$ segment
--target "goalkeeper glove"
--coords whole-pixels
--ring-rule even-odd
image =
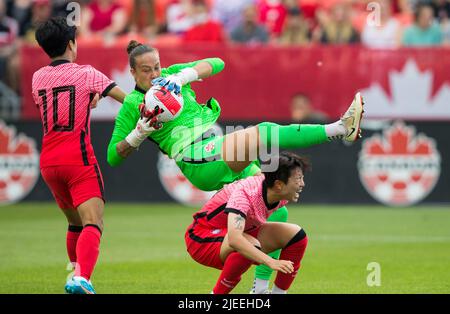
[[[152,80],[152,84],[161,86],[166,87],[167,90],[171,92],[173,91],[176,94],[180,94],[182,86],[192,82],[198,80],[198,73],[195,69],[191,68],[186,68],[173,75],[164,78],[160,77]]]
[[[162,128],[163,127],[162,123],[158,121],[157,115],[160,113],[159,109],[154,111],[146,110],[144,105],[142,104],[138,107],[140,108],[141,116],[136,125],[136,126],[125,139],[128,144],[134,148],[138,148],[147,137],[153,132]]]

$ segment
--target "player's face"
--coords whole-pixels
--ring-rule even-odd
[[[297,202],[303,189],[305,185],[303,172],[300,168],[296,168],[296,169],[292,171],[291,175],[286,185],[284,186],[283,191],[285,195],[285,199],[289,201],[296,202]]]
[[[157,52],[148,52],[136,57],[136,65],[135,69],[131,69],[131,72],[134,77],[136,84],[142,89],[146,91],[149,90],[152,85],[151,82],[154,79],[160,77],[161,73],[161,69],[159,55]]]

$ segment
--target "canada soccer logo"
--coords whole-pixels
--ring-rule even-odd
[[[435,140],[422,134],[417,135],[414,127],[405,125],[401,122],[396,122],[392,127],[384,131],[382,136],[376,134],[363,142],[358,164],[361,181],[369,194],[377,200],[387,205],[396,206],[406,206],[414,204],[424,199],[432,191],[438,180],[440,173],[440,155],[436,148]]]
[[[17,202],[25,197],[34,187],[39,176],[39,155],[36,149],[36,144],[34,140],[22,134],[16,135],[16,130],[12,127],[8,127],[4,122],[0,120],[0,205]]]
[[[214,150],[215,146],[216,145],[212,142],[208,143],[205,147],[205,152],[208,153],[212,152]]]
[[[159,153],[159,157],[157,165],[160,180],[167,193],[178,202],[188,206],[195,206],[202,205],[208,201],[216,192],[206,192],[200,190],[191,184],[187,178],[183,174],[176,164],[174,160],[168,158],[165,154]]]

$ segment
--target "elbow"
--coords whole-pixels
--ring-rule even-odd
[[[225,66],[225,62],[220,58],[216,58],[217,60],[217,73],[222,71],[223,70]]]
[[[118,163],[109,156],[107,158],[107,163],[110,165],[108,166],[114,167],[118,166]]]
[[[112,160],[113,159],[108,156],[107,159],[107,163],[110,165],[108,166],[115,167],[118,165]]]
[[[222,67],[222,69],[225,65],[225,62],[223,61],[224,60],[218,57],[217,57],[215,58],[214,58],[218,65]]]
[[[116,167],[120,165],[122,161],[122,160],[115,150],[116,148],[114,144],[113,146],[108,148],[107,157],[107,163],[112,167]]]

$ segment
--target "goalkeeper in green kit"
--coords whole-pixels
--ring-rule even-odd
[[[158,51],[154,48],[131,41],[127,48],[131,71],[136,83],[135,90],[127,95],[115,121],[115,127],[108,148],[108,163],[112,166],[118,166],[148,138],[159,146],[160,150],[174,160],[185,176],[193,185],[202,190],[209,191],[221,189],[226,184],[261,173],[260,162],[269,150],[276,153],[278,149],[289,149],[304,148],[328,142],[333,139],[343,139],[350,142],[357,140],[361,135],[360,125],[363,112],[363,100],[358,92],[350,106],[341,119],[334,123],[325,125],[313,125],[295,124],[283,126],[274,123],[266,122],[222,136],[205,136],[220,116],[221,109],[218,102],[213,97],[204,104],[197,103],[195,93],[191,87],[191,83],[220,73],[224,68],[224,62],[218,58],[212,58],[181,64],[177,64],[161,69]],[[165,86],[167,90],[182,94],[184,102],[181,114],[173,120],[162,123],[158,122],[156,112],[150,117],[143,114],[141,109],[145,94],[153,85]],[[264,293],[269,291],[269,282],[272,270],[263,264],[256,267],[253,293]],[[286,222],[288,214],[286,207],[282,207],[272,214],[267,221]],[[269,255],[278,260],[280,250]]]

